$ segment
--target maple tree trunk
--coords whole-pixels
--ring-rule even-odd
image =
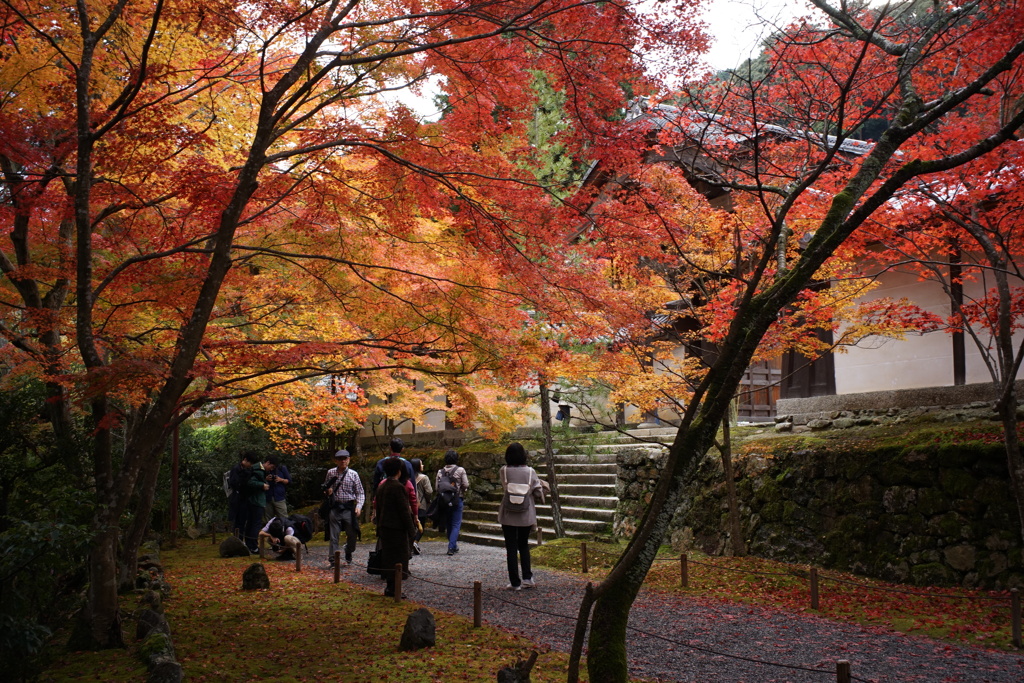
[[[732,417],[730,413],[722,422],[723,442],[718,446],[721,456],[725,481],[729,515],[730,543],[732,554],[737,557],[744,556],[746,552],[745,543],[743,537],[736,487],[731,458],[731,444],[730,423]]]
[[[1008,391],[1013,402],[1003,401],[998,405],[1004,433],[1005,448],[1011,487],[1017,506],[1018,518],[1020,525],[1020,537],[1024,538],[1024,455],[1021,451],[1021,445],[1018,433],[1018,423],[1016,415],[1016,392],[1012,388]],[[1009,379],[1009,384],[1013,385],[1013,380]]]
[[[88,559],[89,586],[85,605],[69,642],[69,646],[85,649],[101,649],[125,646],[121,630],[121,615],[118,608],[118,601],[116,561],[116,552],[118,531],[115,525],[94,533]]]
[[[670,523],[681,500],[683,487],[692,465],[700,455],[713,445],[719,420],[701,418],[682,426],[670,450],[669,463],[673,464],[672,471],[663,471],[647,511],[634,538],[616,566],[600,586],[600,593],[595,601],[590,627],[587,666],[590,683],[629,683],[626,644],[627,623],[631,606],[646,577],[659,549],[667,534]]]
[[[554,465],[554,455],[550,421],[551,417],[549,393],[545,379],[542,375],[539,382],[540,390],[541,416],[546,469],[550,486],[550,505],[552,514],[554,530],[556,538],[564,538],[566,534],[561,514],[557,478]]]
[[[119,586],[121,591],[130,590],[134,587],[138,563],[138,552],[147,532],[151,527],[151,520],[160,468],[160,459],[156,458],[155,466],[148,466],[141,475],[138,496],[138,505],[129,528],[123,535],[120,557]],[[171,505],[176,505],[178,501],[171,501]],[[163,449],[156,449],[157,454]]]

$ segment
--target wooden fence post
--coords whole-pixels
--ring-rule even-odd
[[[302,569],[302,545],[297,543],[294,550],[295,558],[295,569],[297,573],[301,573]]]
[[[473,597],[474,601],[473,612],[473,624],[474,628],[480,628],[482,624],[482,583],[479,581],[475,581],[473,587]]]
[[[815,610],[819,610],[819,596],[818,573],[817,568],[812,567],[810,570],[810,576],[811,608]]]
[[[538,524],[537,529],[537,544],[539,545],[543,545],[543,533],[542,529]]]
[[[266,536],[259,536],[258,541],[258,554],[261,561],[265,558],[265,544]]]
[[[217,525],[215,521],[210,524],[211,525],[212,545],[217,545]]]
[[[336,550],[334,554],[334,583],[340,583],[341,550]]]
[[[587,542],[581,542],[582,571],[584,574],[588,573],[588,565]]]
[[[681,588],[688,588],[688,557],[686,551],[680,554],[680,570]]]
[[[402,599],[403,589],[402,585],[403,575],[403,568],[401,563],[396,563],[394,566],[394,600],[396,603],[400,603]]]
[[[851,683],[851,671],[850,662],[847,660],[838,660],[836,669],[837,679],[837,683]]]
[[[1011,619],[1012,641],[1014,646],[1018,648],[1022,648],[1021,618],[1022,620],[1020,593],[1019,589],[1013,588],[1011,591]]]

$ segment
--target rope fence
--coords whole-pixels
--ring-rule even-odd
[[[575,624],[577,615],[567,615],[530,606],[504,597],[499,593],[482,590],[482,581],[474,581],[472,586],[454,585],[436,581],[408,572],[407,578],[450,590],[464,591],[473,591],[473,627],[478,628],[482,627],[483,597],[507,604],[534,613],[566,620]],[[816,674],[831,675],[829,671],[732,654],[670,638],[632,626],[627,626],[627,630],[710,655],[762,665],[811,672]],[[866,680],[851,676],[849,661],[840,660],[836,662],[836,683],[847,683]],[[403,598],[402,584],[406,577],[401,563],[394,566],[395,578],[394,600],[399,603]],[[335,584],[340,582],[342,564],[341,560],[342,552],[338,550],[334,553],[333,580]],[[295,552],[295,572],[302,572],[302,551],[301,546]],[[353,562],[347,564],[355,569],[367,570],[367,565]],[[265,538],[260,538],[260,558],[264,559]]]
[[[971,600],[1006,601],[1004,596],[974,596],[942,595],[876,586],[831,576],[820,576],[817,568],[812,567],[807,571],[771,572],[740,569],[689,559],[687,553],[679,555],[680,587],[689,588],[689,566],[691,562],[714,570],[762,576],[794,578],[810,581],[810,600],[812,609],[819,609],[819,585],[821,579],[871,590],[926,597]],[[474,581],[472,586],[454,585],[436,581],[412,573],[404,574],[402,564],[395,564],[394,602],[401,602],[403,595],[402,584],[405,579],[412,579],[449,590],[473,592],[473,627],[482,627],[483,597],[535,613],[576,623],[578,617],[541,609],[506,598],[498,593],[483,590],[481,581]],[[675,639],[636,627],[627,625],[627,631],[709,655],[760,665],[807,672],[820,675],[835,676],[836,683],[848,683],[867,680],[853,676],[849,660],[837,660],[834,672],[818,668],[814,668],[733,654]],[[1019,589],[1011,589],[1010,596],[1012,637],[1014,646],[1021,647],[1021,607]],[[341,579],[341,550],[334,552],[333,583],[339,583]],[[303,547],[300,543],[294,550],[295,572],[303,572]],[[586,542],[580,544],[583,573],[589,573],[589,549]],[[265,537],[259,537],[259,558],[265,559]],[[347,564],[358,569],[367,570],[367,565],[353,562]],[[678,558],[655,558],[659,562],[675,562]],[[615,557],[614,553],[596,551],[600,555]],[[538,529],[538,543],[542,543],[542,532]]]
[[[811,609],[820,610],[820,584],[822,580],[848,585],[872,591],[941,599],[1009,602],[1011,631],[1011,641],[1016,648],[1022,648],[1022,613],[1020,591],[1016,588],[1010,589],[1008,596],[976,595],[948,595],[870,585],[833,576],[821,575],[817,567],[811,567],[808,571],[792,570],[788,572],[775,572],[741,569],[689,559],[688,554],[684,552],[678,558],[680,569],[680,587],[689,588],[689,564],[692,563],[723,572],[732,572],[758,576],[794,578],[809,582],[809,600]],[[589,550],[586,542],[581,542],[582,573],[589,573]],[[676,562],[677,558],[656,558],[654,562]],[[598,554],[610,557],[618,557],[614,553],[597,551]]]

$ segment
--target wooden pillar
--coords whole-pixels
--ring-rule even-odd
[[[473,588],[474,603],[473,612],[473,624],[474,628],[480,628],[482,624],[482,583],[479,581],[475,581]]]

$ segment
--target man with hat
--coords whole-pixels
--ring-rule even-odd
[[[350,565],[360,531],[358,521],[365,499],[364,491],[359,475],[349,467],[350,455],[347,450],[341,449],[334,454],[336,466],[328,471],[323,487],[326,494],[332,503],[329,519],[329,562],[333,566],[336,552],[339,548],[339,538],[342,528],[346,531],[345,563]]]

